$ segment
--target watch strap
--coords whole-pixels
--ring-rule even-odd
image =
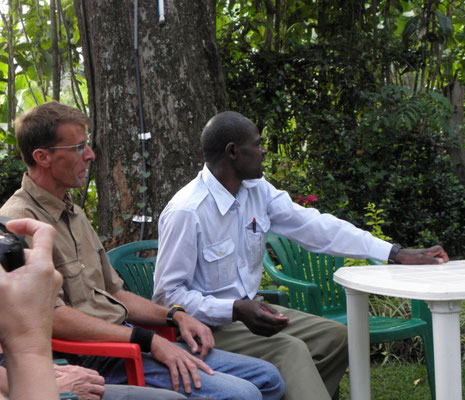
[[[397,263],[396,259],[397,255],[402,248],[401,246],[397,244],[393,244],[393,245],[389,254],[388,259],[388,263],[392,264],[396,264]]]
[[[167,325],[173,327],[177,327],[177,325],[174,320],[173,317],[175,312],[180,311],[186,313],[188,313],[187,312],[184,307],[183,307],[179,305],[174,305],[168,312],[166,319],[166,321]]]

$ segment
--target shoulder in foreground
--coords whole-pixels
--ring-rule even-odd
[[[167,206],[172,209],[189,209],[196,210],[208,194],[208,190],[202,180],[198,179],[195,179],[189,183],[177,192],[170,201]]]

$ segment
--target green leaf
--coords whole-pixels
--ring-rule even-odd
[[[451,35],[453,33],[454,29],[451,19],[435,10],[435,11],[432,12],[437,16],[439,25],[441,32],[443,38],[445,39]]]
[[[114,235],[116,236],[120,234],[124,231],[124,229],[120,227],[116,227],[118,228],[114,228],[113,231]]]

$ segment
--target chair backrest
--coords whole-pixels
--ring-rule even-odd
[[[270,256],[275,256],[278,262],[282,267],[282,273],[296,279],[316,284],[320,288],[321,294],[321,304],[318,300],[312,305],[305,304],[305,300],[300,296],[294,296],[289,292],[291,307],[304,311],[327,316],[340,313],[346,311],[346,300],[345,293],[342,287],[333,281],[333,276],[335,271],[339,268],[344,265],[344,258],[340,257],[336,257],[321,253],[311,253],[290,240],[274,233],[268,232],[266,236],[267,249]]]
[[[153,277],[156,260],[156,253],[158,249],[158,240],[145,240],[130,243],[123,245],[111,250],[107,253],[111,264],[120,275],[124,281],[127,290],[148,299],[152,299],[153,289]],[[139,253],[149,251],[151,256],[145,257],[141,256]]]

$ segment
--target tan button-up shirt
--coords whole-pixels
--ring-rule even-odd
[[[109,263],[107,256],[99,239],[81,208],[73,204],[68,196],[62,200],[37,186],[26,173],[23,177],[22,186],[0,209],[0,215],[16,218],[22,218],[27,217],[48,223],[56,228],[57,232],[53,250],[53,260],[58,271],[63,275],[64,281],[56,302],[56,307],[66,305],[79,310],[87,314],[112,323],[121,324],[127,318],[127,308],[111,296],[122,288],[123,282]]]

